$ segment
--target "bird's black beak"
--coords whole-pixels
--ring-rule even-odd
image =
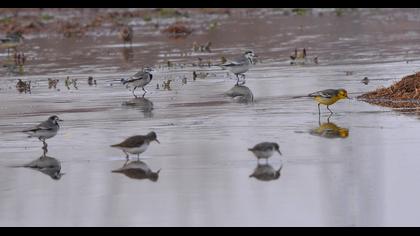
[[[65,120],[59,119],[57,120],[59,121],[63,121]]]
[[[277,152],[281,155],[283,154],[281,152],[278,148]]]
[[[156,142],[160,144],[161,143],[157,140],[159,139],[155,139]]]

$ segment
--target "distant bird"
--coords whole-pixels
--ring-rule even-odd
[[[163,81],[163,82],[162,86],[164,90],[171,90],[170,83],[173,81],[170,79],[166,81]]]
[[[365,84],[366,85],[371,81],[367,78],[369,77],[364,77],[364,80],[363,78],[361,82]]]
[[[220,65],[223,68],[228,69],[233,73],[234,73],[237,78],[237,83],[235,84],[239,84],[239,76],[240,74],[244,80],[246,78],[245,77],[244,73],[248,71],[251,65],[255,64],[255,60],[253,60],[257,57],[252,50],[248,50],[240,57],[232,60],[228,60],[224,63]],[[246,83],[244,81],[242,84]]]
[[[31,90],[31,81],[26,81],[28,82],[23,81],[20,79],[18,79],[18,81],[16,85],[16,89],[21,93],[23,92],[27,93],[25,92],[30,92]]]
[[[152,171],[146,163],[139,160],[138,160],[127,163],[127,161],[121,168],[114,170],[111,171],[114,173],[121,173],[125,175],[130,178],[137,179],[148,179],[154,182],[158,181],[160,169],[158,171],[154,172]]]
[[[272,156],[275,151],[282,155],[282,154],[279,149],[279,145],[277,143],[271,142],[263,142],[256,145],[252,148],[247,149],[252,152],[257,158],[257,159],[259,163],[259,159],[266,159],[266,161]]]
[[[133,30],[131,26],[125,26],[123,27],[122,27],[119,33],[119,36],[122,41],[123,39],[124,45],[129,42],[131,48],[133,36]]]
[[[209,73],[200,72],[198,73],[195,71],[193,71],[193,80],[196,80],[196,78],[205,79],[207,76],[208,78]]]
[[[344,89],[328,89],[320,91],[319,91],[312,93],[307,96],[312,97],[318,102],[318,107],[319,113],[320,115],[320,104],[326,105],[331,114],[333,114],[333,113],[329,108],[329,106],[335,103],[339,100],[348,98],[347,91]]]
[[[306,58],[306,50],[304,47],[302,51],[298,51],[296,47],[294,51],[290,56],[290,58],[293,60],[299,60],[299,59],[301,60]]]
[[[144,88],[146,85],[150,83],[153,77],[154,76],[150,73],[153,71],[151,68],[147,67],[143,69],[143,70],[138,72],[129,78],[127,79],[122,78],[121,81],[124,85],[130,85],[134,86],[134,88],[132,92],[135,97],[137,97],[134,92],[137,87],[141,87],[144,92],[143,97],[144,97],[147,92]]]
[[[56,87],[59,81],[58,79],[54,79],[48,78],[48,85],[49,89],[53,88],[57,88]]]
[[[157,136],[155,132],[151,132],[146,135],[139,135],[130,137],[118,144],[112,145],[111,146],[119,149],[123,151],[126,155],[127,160],[129,160],[129,154],[127,153],[133,154],[137,154],[138,159],[139,161],[139,155],[147,150],[148,146],[149,146],[150,142],[155,141],[158,143],[161,143],[157,140]]]
[[[283,165],[277,170],[276,170],[269,164],[258,164],[254,171],[249,177],[251,178],[253,177],[261,181],[268,181],[275,180],[279,179],[279,178],[281,174],[280,172],[283,166]]]
[[[2,49],[6,48],[9,56],[10,51],[9,53],[10,48],[13,48],[15,51],[17,47],[23,43],[23,40],[24,38],[21,32],[15,32],[17,33],[7,34],[5,38],[1,38],[0,41],[0,48]]]

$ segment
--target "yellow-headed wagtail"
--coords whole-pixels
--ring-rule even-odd
[[[318,103],[318,109],[320,114],[320,104],[326,105],[328,110],[333,114],[333,113],[329,108],[329,106],[333,104],[339,100],[342,99],[348,98],[346,89],[327,89],[321,91],[315,92],[308,95],[310,97],[314,97],[314,98]]]

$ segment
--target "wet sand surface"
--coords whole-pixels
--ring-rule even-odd
[[[420,174],[419,144],[420,140],[420,123],[417,115],[371,105],[355,99],[340,101],[330,108],[337,113],[328,119],[338,127],[348,129],[348,136],[343,138],[327,138],[310,131],[327,122],[329,113],[325,108],[319,122],[316,102],[307,98],[292,98],[327,88],[345,88],[352,98],[381,86],[387,86],[420,68],[420,20],[418,10],[371,10],[352,11],[340,17],[329,15],[285,16],[274,10],[223,18],[216,30],[196,32],[184,39],[171,39],[144,25],[136,25],[132,50],[126,49],[116,35],[89,35],[80,39],[64,39],[58,36],[29,38],[25,43],[25,53],[30,57],[22,75],[11,73],[6,67],[0,68],[0,226],[420,226],[420,185],[417,180]],[[227,72],[216,67],[192,67],[199,57],[219,63],[221,56],[234,57],[244,49],[253,49],[261,59],[246,75],[246,86],[253,92],[254,102],[243,104],[223,95],[236,81],[227,77]],[[58,181],[36,170],[10,167],[31,162],[42,155],[41,143],[36,139],[29,139],[19,131],[37,124],[54,113],[64,120],[57,135],[48,141],[48,156],[60,160],[63,176]],[[109,146],[133,135],[144,134],[155,131],[161,144],[153,143],[141,157],[153,172],[161,169],[158,180],[134,179],[112,171],[125,165],[125,154]],[[268,182],[249,177],[257,166],[257,161],[247,149],[262,141],[277,141],[284,156],[274,155],[269,162],[276,171],[283,164],[280,177]],[[157,68],[144,99],[133,100],[132,93],[117,81],[134,73],[144,65],[164,65],[167,60],[186,65],[182,67]],[[289,55],[295,47],[308,49],[308,58],[319,57],[319,64],[290,65]],[[212,41],[212,53],[190,53],[193,41],[201,42]],[[18,78],[33,81],[31,93],[17,93],[15,85]],[[67,76],[78,79],[78,87],[67,89],[63,81]],[[156,89],[156,84],[172,78],[171,90]],[[207,78],[192,80],[193,70],[211,73]],[[60,79],[56,89],[48,89],[47,78]],[[97,86],[88,86],[88,75],[97,80]],[[365,76],[371,80],[368,86],[360,82]],[[3,62],[6,57],[6,51],[0,53]],[[186,76],[187,84],[181,83]]]

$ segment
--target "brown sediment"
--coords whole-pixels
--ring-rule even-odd
[[[406,76],[401,79],[401,80],[386,88],[379,88],[374,91],[363,94],[357,97],[358,99],[377,105],[394,108],[420,108],[420,71],[418,73]]]
[[[188,36],[192,31],[192,29],[188,27],[185,23],[181,22],[177,22],[173,24],[172,24],[162,31],[163,33],[167,33],[170,35],[168,36],[177,37]]]
[[[0,32],[7,33],[20,32],[24,34],[46,32],[55,32],[64,34],[65,37],[77,37],[83,35],[86,31],[90,31],[111,25],[111,27],[119,27],[128,20],[134,18],[140,18],[149,21],[153,18],[170,18],[189,17],[194,15],[207,14],[230,14],[232,10],[224,8],[219,9],[213,8],[180,9],[174,8],[150,9],[139,9],[131,10],[125,9],[121,10],[91,9],[54,9],[52,8],[47,11],[41,8],[24,8],[20,9],[14,8],[4,8],[0,10]],[[188,35],[192,30],[184,25],[174,25],[167,30],[178,35]],[[69,16],[65,18],[59,16],[63,13]]]

